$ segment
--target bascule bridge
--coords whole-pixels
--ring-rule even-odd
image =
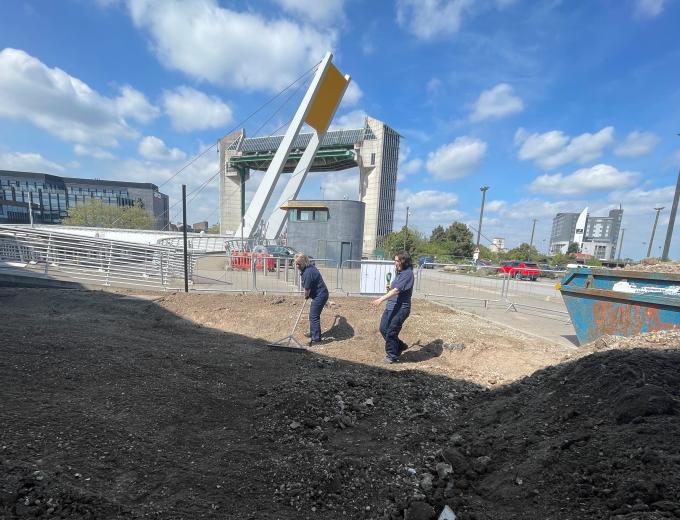
[[[262,229],[267,239],[278,238],[285,224],[286,211],[280,207],[296,199],[308,171],[327,172],[358,168],[359,176],[357,191],[360,200],[365,203],[363,239],[363,255],[369,255],[382,246],[385,238],[392,232],[398,163],[400,135],[383,122],[371,117],[366,117],[362,128],[326,131],[349,82],[349,76],[343,76],[331,63],[332,56],[329,52],[320,65],[303,101],[285,135],[265,137],[248,138],[243,128],[220,139],[220,233],[252,238]],[[250,177],[250,170],[266,171],[265,176],[246,211],[245,205],[245,184]],[[263,214],[280,176],[289,179],[271,215],[264,221]],[[312,128],[312,133],[299,133],[304,122]]]

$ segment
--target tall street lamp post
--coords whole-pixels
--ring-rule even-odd
[[[406,216],[404,234],[404,251],[406,251],[406,247],[408,230],[408,220],[410,212],[409,213],[409,208],[407,205],[406,212]]]
[[[483,214],[485,202],[485,196],[486,192],[490,187],[485,185],[479,188],[482,193],[482,200],[481,204],[477,238],[476,247],[479,248],[481,234]]]
[[[535,227],[537,221],[534,217],[533,222],[531,236],[528,253],[527,254],[527,260],[530,260],[531,249],[533,245],[533,241],[534,237]]]
[[[651,253],[655,232],[659,217],[660,211],[664,209],[664,207],[656,207],[658,208],[654,208],[656,212],[656,214],[652,230],[651,236],[648,247],[647,254],[647,258],[651,257]]]

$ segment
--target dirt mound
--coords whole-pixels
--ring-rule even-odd
[[[431,518],[447,504],[463,519],[551,518],[662,518],[654,515],[680,514],[680,452],[676,440],[680,434],[679,351],[656,352],[639,349],[594,354],[565,365],[548,368],[497,391],[484,391],[460,382],[423,379],[421,375],[404,373],[398,378],[383,379],[374,374],[354,374],[343,381],[324,377],[314,380],[294,381],[273,390],[280,397],[266,403],[269,419],[265,428],[276,444],[294,444],[298,449],[276,468],[276,476],[282,480],[277,499],[302,511],[351,506],[368,498],[378,488],[382,489],[384,518]],[[351,457],[338,448],[339,439],[360,438]],[[276,438],[275,431],[287,431],[285,436]],[[413,509],[419,516],[407,514]]]
[[[634,336],[627,337],[612,335],[605,335],[590,343],[584,345],[576,351],[566,356],[570,358],[580,357],[594,352],[618,349],[627,349],[636,348],[657,349],[680,348],[680,329],[672,329],[668,330],[654,331]]]
[[[461,519],[673,518],[680,515],[680,393],[680,351],[671,349],[623,349],[595,352],[560,365],[565,353],[553,346],[448,309],[418,302],[403,334],[411,346],[398,366],[379,366],[383,348],[376,321],[362,299],[339,299],[336,310],[323,312],[323,329],[336,339],[306,354],[271,351],[264,345],[287,334],[301,302],[290,298],[184,294],[133,296],[96,292],[3,289],[3,323],[11,323],[0,337],[0,361],[2,436],[0,443],[0,518],[311,519],[315,518],[432,519],[448,504]]]

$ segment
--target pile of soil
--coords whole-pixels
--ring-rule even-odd
[[[640,335],[628,337],[612,335],[604,335],[592,342],[584,345],[569,355],[570,358],[580,357],[595,352],[618,349],[645,348],[657,349],[658,348],[667,349],[671,348],[680,349],[680,329],[670,329],[648,332]]]
[[[338,299],[322,316],[326,335],[335,339],[304,354],[270,350],[265,343],[287,335],[301,302],[287,297],[204,295],[134,295],[99,292],[0,289],[3,334],[0,338],[0,360],[2,436],[0,443],[0,518],[160,518],[295,519],[314,518],[433,519],[447,504],[460,519],[680,518],[680,371],[680,352],[655,342],[654,347],[599,351],[570,360],[571,351],[440,306],[417,301],[403,334],[411,347],[398,365],[381,366],[382,342],[366,299]]]

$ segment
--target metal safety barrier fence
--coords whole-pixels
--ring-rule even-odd
[[[302,291],[299,273],[292,257],[279,257],[256,252],[238,251],[234,250],[220,255],[196,254],[196,266],[193,276],[192,291],[247,292],[280,293],[297,293]],[[338,263],[330,259],[313,259],[314,263],[321,273],[328,288],[331,292],[336,288],[339,269]]]
[[[24,228],[0,227],[0,268],[20,268],[32,274],[101,285],[166,288],[181,288],[183,284],[183,253],[180,249],[164,246],[149,246]],[[554,282],[563,276],[564,271],[541,270],[537,280],[525,279],[501,272],[501,266],[478,266],[466,263],[425,263],[415,267],[414,296],[434,300],[469,309],[501,308],[508,312],[538,314],[568,321],[568,315]],[[213,253],[192,249],[189,255],[189,283],[193,291],[301,293],[300,277],[292,258],[232,250]],[[374,260],[346,260],[341,263],[331,259],[313,259],[330,292],[339,292],[349,295],[375,294],[386,290],[385,270],[392,267],[393,262]],[[380,276],[372,267],[382,268]],[[378,276],[382,279],[368,279]]]

